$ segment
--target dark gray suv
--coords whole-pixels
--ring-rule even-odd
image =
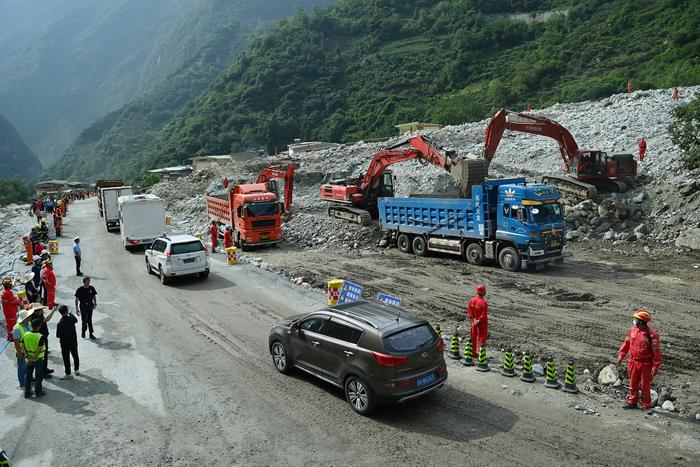
[[[444,343],[425,319],[396,307],[377,302],[362,301],[322,309],[316,312],[293,316],[273,325],[269,339],[269,347],[274,364],[281,373],[289,373],[293,368],[297,368],[343,389],[347,400],[355,411],[361,414],[368,414],[378,404],[384,402],[399,402],[426,394],[442,386],[447,378],[446,364],[443,355]]]

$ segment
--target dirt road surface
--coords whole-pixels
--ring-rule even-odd
[[[226,266],[220,253],[213,262],[213,271],[208,280],[183,280],[166,287],[145,272],[143,253],[125,253],[116,235],[106,233],[92,200],[74,203],[66,221],[65,239],[80,234],[84,253],[83,271],[90,275],[99,295],[95,316],[97,341],[79,340],[83,376],[64,382],[55,377],[45,383],[47,394],[41,399],[25,400],[17,386],[14,355],[7,349],[0,358],[0,444],[18,465],[268,465],[273,464],[378,465],[509,465],[572,464],[583,465],[660,464],[696,465],[700,460],[700,439],[697,423],[664,414],[645,418],[641,412],[627,413],[587,394],[570,395],[502,377],[496,372],[481,374],[450,361],[448,385],[430,396],[401,405],[383,407],[370,419],[352,413],[338,390],[300,374],[288,378],[276,372],[266,351],[269,326],[279,317],[323,306],[322,293],[297,286],[275,274],[247,264]],[[532,297],[543,296],[555,304],[560,291],[550,289],[545,279],[536,276],[534,285],[513,275],[513,291],[493,294],[497,313],[516,302],[523,318],[522,335],[535,335],[539,324],[532,317],[537,314],[552,320],[556,313],[540,307]],[[474,271],[459,265],[468,275],[429,278],[417,260],[404,256],[392,268],[417,277],[423,288],[458,278],[460,287],[474,280],[495,280],[495,270]],[[58,302],[70,303],[80,278],[73,276],[73,261],[65,242],[55,260],[59,287]],[[562,270],[563,291],[584,292],[594,284],[574,279],[571,267]],[[439,289],[426,291],[420,305],[428,309],[447,300]],[[609,290],[596,293],[595,301],[620,300],[627,293],[611,283]],[[586,278],[600,281],[617,271],[610,265],[594,265]],[[599,311],[584,336],[600,340],[604,331]],[[50,360],[58,376],[63,373],[54,338]],[[575,332],[566,338],[572,350],[582,348],[582,340]],[[361,267],[351,261],[334,265],[360,275]],[[563,338],[561,332],[545,337],[543,345]],[[592,416],[573,408],[577,404],[600,413]],[[494,333],[508,321],[505,317],[494,321]],[[679,337],[698,327],[689,321]],[[450,306],[456,314],[461,304],[457,299]],[[633,273],[626,272],[625,280],[634,281]],[[677,313],[689,313],[690,303]],[[55,332],[56,317],[50,327]]]

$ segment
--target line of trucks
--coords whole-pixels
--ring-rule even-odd
[[[510,271],[537,269],[563,261],[566,227],[560,193],[579,198],[593,198],[600,189],[608,191],[626,191],[626,180],[636,176],[637,166],[632,154],[609,154],[597,149],[580,149],[570,132],[560,124],[546,117],[500,109],[486,128],[484,148],[481,158],[461,157],[434,144],[425,136],[415,136],[380,150],[373,158],[364,175],[334,180],[320,186],[320,199],[330,202],[327,215],[365,225],[378,218],[380,228],[385,234],[382,243],[395,246],[402,252],[425,256],[431,251],[459,256],[477,266],[491,261]],[[275,246],[282,238],[282,221],[291,208],[295,166],[290,164],[262,168],[255,183],[236,184],[218,193],[207,193],[205,200],[208,216],[220,229],[232,228],[234,244],[242,249],[263,245]],[[166,229],[160,222],[165,216],[163,201],[152,195],[133,195],[131,187],[124,186],[121,180],[97,181],[99,207],[108,230],[119,226],[125,248],[145,244]],[[566,176],[543,176],[543,183],[528,183],[525,178],[485,179],[505,129],[550,137],[558,142]],[[391,165],[411,160],[438,166],[450,173],[459,186],[460,195],[451,197],[429,194],[394,197],[394,177],[389,169]],[[283,200],[280,196],[280,180],[284,181]]]

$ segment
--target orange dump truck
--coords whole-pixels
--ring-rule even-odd
[[[281,240],[282,234],[281,226],[284,209],[276,194],[268,190],[267,184],[262,183],[236,185],[225,194],[218,195],[212,194],[206,196],[206,204],[209,218],[222,226],[232,226],[234,230],[233,239],[236,245],[243,250],[248,246],[275,244]]]

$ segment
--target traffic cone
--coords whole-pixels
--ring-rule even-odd
[[[434,329],[438,337],[442,337],[442,332],[441,328],[439,324],[437,324]]]
[[[524,354],[523,363],[523,373],[519,380],[530,383],[535,382],[536,378],[534,375],[532,365],[532,355],[528,352]]]
[[[453,359],[459,359],[459,342],[457,334],[453,334],[451,340],[450,352],[449,352],[448,356]]]
[[[563,391],[574,394],[578,393],[579,391],[576,384],[575,365],[574,360],[570,360],[569,364],[567,366],[565,379],[565,383]]]
[[[482,372],[487,372],[491,370],[489,366],[488,361],[486,354],[485,345],[481,345],[479,350],[477,364],[475,370]]]
[[[463,356],[462,364],[465,366],[474,366],[473,357],[472,358],[473,349],[471,339],[467,338],[466,344],[464,349]]]
[[[508,377],[512,377],[516,376],[515,369],[514,360],[514,356],[511,348],[508,348],[506,351],[503,364],[503,369],[501,375]]]
[[[546,366],[546,380],[544,386],[549,388],[556,389],[560,389],[561,385],[557,378],[557,373],[552,356],[548,355]]]

